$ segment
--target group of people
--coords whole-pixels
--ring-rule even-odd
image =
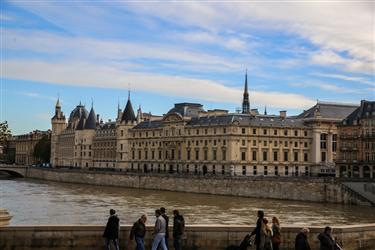
[[[169,217],[166,213],[166,210],[163,206],[159,209],[155,210],[155,214],[156,218],[153,234],[152,250],[156,250],[160,248],[163,250],[169,250],[168,242],[169,244]],[[107,223],[103,236],[106,240],[105,241],[106,250],[110,250],[110,246],[111,242],[112,242],[116,250],[119,250],[118,233],[119,235],[119,219],[116,214],[115,210],[110,209],[110,216]],[[144,240],[146,233],[146,225],[147,217],[144,213],[133,225],[130,232],[129,236],[130,240],[135,240],[136,246],[136,250],[145,250],[145,244]],[[173,246],[175,250],[182,250],[182,237],[184,233],[185,225],[185,221],[183,217],[178,210],[173,210]]]
[[[264,217],[264,212],[260,209],[257,214],[258,218],[257,221],[256,226],[250,235],[251,236],[255,235],[255,239],[254,243],[256,247],[256,250],[279,250],[279,247],[281,243],[281,230],[279,221],[277,217],[273,217],[272,220],[272,225],[269,225],[268,220],[268,219]]]
[[[320,243],[320,250],[342,250],[342,249],[336,241],[334,237],[333,236],[333,230],[331,227],[327,226],[322,233],[319,234],[317,238],[319,239]],[[311,250],[311,248],[308,239],[309,229],[307,228],[303,228],[299,234],[297,234],[295,241],[295,250]]]
[[[256,247],[256,250],[279,250],[282,239],[280,223],[277,217],[272,217],[272,225],[270,225],[262,210],[257,211],[257,221],[256,226],[250,235],[247,235],[249,239],[255,235],[254,243]],[[156,219],[153,234],[152,250],[156,250],[160,248],[163,250],[169,250],[169,217],[166,213],[166,209],[162,207],[159,209],[155,210]],[[110,215],[103,236],[105,239],[106,250],[110,250],[111,241],[117,250],[119,250],[119,244],[118,237],[120,225],[115,210],[110,209]],[[146,233],[146,225],[147,217],[144,213],[133,225],[130,232],[130,240],[135,240],[136,244],[136,250],[145,250],[145,245],[144,240]],[[173,210],[173,246],[175,250],[182,250],[182,237],[184,233],[185,225],[184,217],[180,214],[178,210]],[[333,229],[327,226],[318,236],[320,243],[320,250],[342,250],[332,235]],[[295,250],[311,250],[311,248],[308,240],[309,228],[303,228],[300,233],[298,233],[295,239]],[[246,249],[247,245],[243,247]]]
[[[268,225],[268,220],[264,216],[264,212],[260,209],[257,214],[258,218],[257,221],[256,226],[250,236],[256,235],[255,236],[254,244],[256,245],[256,250],[279,250],[282,240],[281,233],[281,229],[279,221],[277,217],[272,217],[272,226]],[[333,232],[333,228],[327,226],[322,233],[318,234],[318,238],[320,242],[320,250],[343,250],[336,241],[332,234]],[[311,248],[308,240],[309,228],[303,228],[300,233],[298,233],[295,239],[295,250],[311,250]]]

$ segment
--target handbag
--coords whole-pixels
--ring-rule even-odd
[[[281,235],[277,234],[277,235],[272,236],[272,243],[278,245],[282,244],[281,243]]]

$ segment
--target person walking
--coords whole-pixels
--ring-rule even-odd
[[[311,250],[307,237],[309,233],[309,229],[307,228],[303,228],[300,233],[297,234],[295,241],[295,250]]]
[[[157,250],[159,243],[161,243],[161,246],[163,250],[168,250],[165,243],[166,222],[167,221],[161,216],[161,212],[158,208],[155,212],[156,220],[153,234],[154,236],[154,238],[152,246],[152,250]]]
[[[173,210],[173,216],[174,214],[173,223],[173,245],[175,249],[176,250],[181,250],[182,248],[182,237],[184,232],[185,226],[184,216],[183,218],[182,214],[181,216],[178,210]]]
[[[262,210],[258,210],[257,215],[258,219],[257,220],[256,226],[250,235],[251,236],[255,235],[255,239],[254,243],[256,246],[256,250],[260,250],[260,240],[261,232],[263,224],[264,212]]]
[[[131,228],[130,238],[132,241],[135,237],[136,245],[136,250],[145,250],[144,238],[146,233],[146,225],[147,217],[146,215],[142,215],[133,225],[132,230]]]
[[[272,234],[273,232],[272,240],[272,244],[273,250],[279,250],[279,247],[281,243],[281,231],[280,224],[278,218],[274,216],[272,219]]]
[[[268,220],[265,218],[263,218],[263,224],[261,232],[260,243],[260,249],[263,250],[273,250],[272,245],[272,229],[268,224]]]
[[[161,216],[165,219],[166,223],[166,227],[165,240],[165,244],[168,250],[169,248],[169,218],[166,213],[166,209],[163,207],[160,208],[161,214]]]
[[[318,238],[320,242],[320,250],[337,250],[338,248],[335,241],[334,237],[332,235],[332,231],[333,231],[331,227],[327,226],[326,228],[325,226],[324,232],[320,233],[318,236]]]
[[[118,238],[120,226],[119,221],[120,221],[116,214],[116,212],[114,209],[110,209],[110,216],[108,219],[105,230],[104,231],[103,236],[106,240],[105,241],[105,246],[107,250],[110,250],[110,245],[112,241],[114,245],[116,250],[119,250],[119,243]]]

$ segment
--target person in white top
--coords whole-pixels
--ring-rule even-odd
[[[160,244],[163,250],[168,250],[165,243],[166,226],[166,222],[165,219],[161,216],[161,212],[158,208],[155,212],[156,220],[155,224],[154,233],[153,231],[154,238],[152,246],[152,250],[157,250],[160,242]]]

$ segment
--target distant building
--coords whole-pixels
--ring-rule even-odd
[[[50,130],[44,131],[36,130],[27,134],[13,136],[9,142],[10,148],[14,148],[15,150],[15,162],[16,164],[25,165],[31,165],[39,163],[39,159],[38,159],[34,157],[34,150],[35,146],[38,142],[41,139],[45,136],[48,136],[48,138],[51,138],[51,132]]]
[[[246,73],[242,107],[242,112],[230,113],[226,110],[215,109],[206,111],[200,103],[178,103],[163,116],[155,116],[142,112],[140,107],[135,115],[129,95],[127,103],[123,111],[119,108],[116,120],[103,123],[91,108],[90,113],[80,104],[71,112],[67,124],[58,100],[55,115],[52,119],[52,136],[51,161],[55,167],[79,167],[114,168],[126,171],[159,172],[166,172],[186,174],[219,175],[224,174],[251,176],[309,176],[334,175],[337,146],[337,125],[358,107],[354,105],[349,105],[319,102],[308,110],[297,116],[287,116],[287,111],[280,111],[280,115],[259,114],[258,109],[250,109],[247,77]]]
[[[338,127],[339,135],[339,148],[338,150],[339,156],[337,160],[337,176],[341,177],[358,178],[375,178],[375,101],[367,101],[363,100],[358,108],[356,109],[340,123]]]

